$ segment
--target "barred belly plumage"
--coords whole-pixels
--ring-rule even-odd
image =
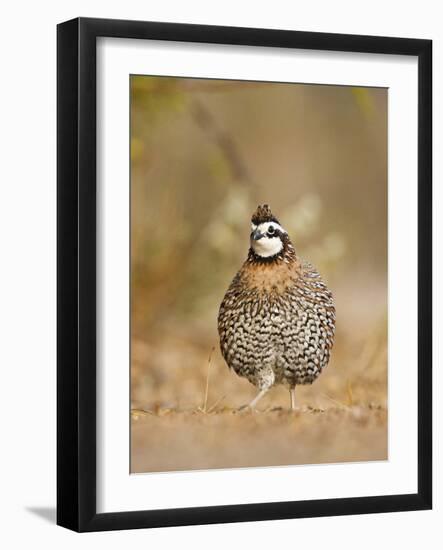
[[[268,379],[274,375],[274,384],[282,383],[289,386],[312,383],[316,379],[328,362],[330,345],[333,337],[333,318],[332,301],[325,296],[326,300],[323,304],[304,299],[297,287],[293,292],[287,291],[283,294],[251,292],[247,299],[241,292],[229,300],[229,307],[220,311],[219,325],[226,328],[222,333],[222,352],[228,365],[239,375],[245,377],[259,388],[263,378]]]

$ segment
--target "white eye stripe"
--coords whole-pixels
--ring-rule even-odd
[[[286,234],[286,230],[276,222],[266,222],[259,225],[258,228],[261,233],[267,233],[270,227],[272,226],[273,228],[278,230]]]
[[[257,225],[256,225],[252,223],[251,224],[251,231],[255,231],[257,229]]]

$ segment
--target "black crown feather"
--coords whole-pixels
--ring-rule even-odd
[[[256,225],[259,225],[266,222],[272,222],[279,223],[278,219],[272,214],[270,207],[266,204],[262,205],[259,205],[256,210],[251,219],[252,223]]]

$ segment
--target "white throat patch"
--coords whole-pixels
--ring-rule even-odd
[[[269,238],[265,236],[260,239],[252,241],[252,248],[256,254],[262,257],[269,257],[273,256],[277,254],[283,249],[283,245],[279,237]]]

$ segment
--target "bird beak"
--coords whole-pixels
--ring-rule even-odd
[[[256,241],[260,239],[265,235],[262,233],[257,229],[253,231],[251,235],[251,239]]]

